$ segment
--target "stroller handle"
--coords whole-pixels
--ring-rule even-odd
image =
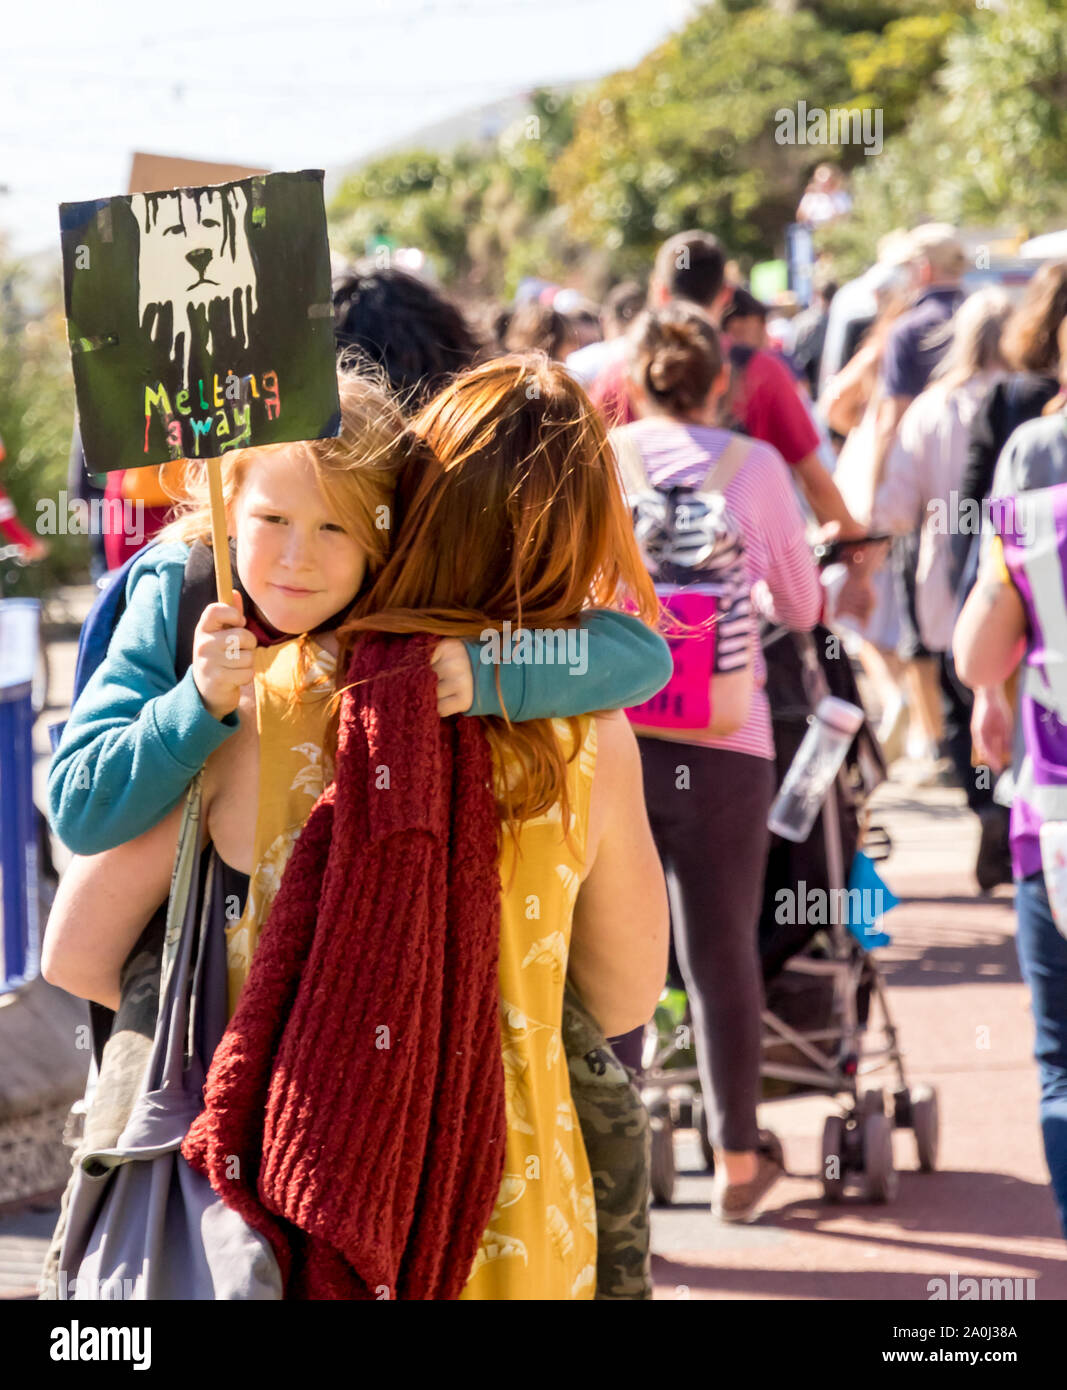
[[[844,561],[851,551],[889,543],[893,538],[889,533],[874,533],[853,539],[837,539],[813,545],[813,555],[820,568],[825,568],[832,564]]]

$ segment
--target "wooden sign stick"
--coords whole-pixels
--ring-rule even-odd
[[[233,604],[234,594],[230,559],[229,542],[219,458],[210,456],[206,461],[210,493],[212,544],[218,601],[225,604]]]

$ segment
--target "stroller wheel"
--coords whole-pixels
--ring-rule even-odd
[[[939,1132],[939,1122],[937,1092],[929,1086],[923,1085],[914,1088],[911,1093],[911,1126],[915,1136],[919,1167],[921,1172],[933,1172],[936,1167]]]
[[[672,1128],[677,1129],[688,1129],[694,1126],[694,1103],[695,1099],[692,1086],[686,1085],[672,1087],[668,1093],[669,1110]]]
[[[673,1144],[673,1133],[668,1109],[659,1111],[650,1109],[651,1149],[650,1183],[653,1200],[661,1205],[670,1205],[673,1199],[676,1175]]]
[[[858,1114],[863,1115],[874,1113],[885,1114],[885,1099],[883,1089],[872,1089],[862,1093],[858,1100],[857,1109]]]
[[[843,1195],[845,1158],[844,1154],[845,1140],[845,1120],[839,1115],[830,1115],[825,1120],[822,1139],[822,1181],[824,1197],[829,1202],[839,1202]]]
[[[894,1166],[892,1146],[892,1127],[885,1113],[869,1112],[862,1119],[862,1138],[863,1170],[866,1181],[868,1200],[873,1203],[884,1204],[891,1202],[896,1194],[898,1177]]]

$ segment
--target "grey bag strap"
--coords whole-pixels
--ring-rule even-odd
[[[202,967],[208,911],[211,898],[209,880],[202,902],[198,902],[202,797],[202,774],[198,773],[189,788],[182,819],[172,879],[163,949],[156,1042],[152,1061],[159,1071],[149,1084],[179,1087],[186,1063],[194,1050],[196,987]]]
[[[620,426],[611,430],[607,437],[615,452],[626,498],[630,501],[651,489],[644,463],[642,452],[636,441],[626,427]]]
[[[711,466],[700,487],[697,491],[701,493],[713,492],[721,494],[732,481],[749,456],[753,440],[730,431],[728,442],[716,461]]]
[[[161,970],[158,1019],[162,1019],[166,1008],[166,998],[170,981],[182,938],[189,895],[195,891],[195,882],[200,850],[200,820],[202,804],[202,773],[197,773],[188,790],[181,823],[168,901]]]
[[[641,448],[628,427],[621,426],[609,431],[608,438],[614,449],[627,498],[632,500],[644,493],[655,490],[649,480]],[[729,438],[722,452],[709,469],[699,488],[694,490],[701,494],[710,492],[723,493],[749,456],[752,442],[748,437],[729,431]]]

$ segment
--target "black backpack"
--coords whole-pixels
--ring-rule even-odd
[[[630,507],[637,541],[656,586],[687,587],[700,582],[703,574],[714,569],[725,545],[735,544],[736,532],[725,507],[724,490],[748,457],[753,441],[733,432],[717,462],[711,466],[699,487],[655,487],[649,480],[640,447],[624,427],[609,433]]]

